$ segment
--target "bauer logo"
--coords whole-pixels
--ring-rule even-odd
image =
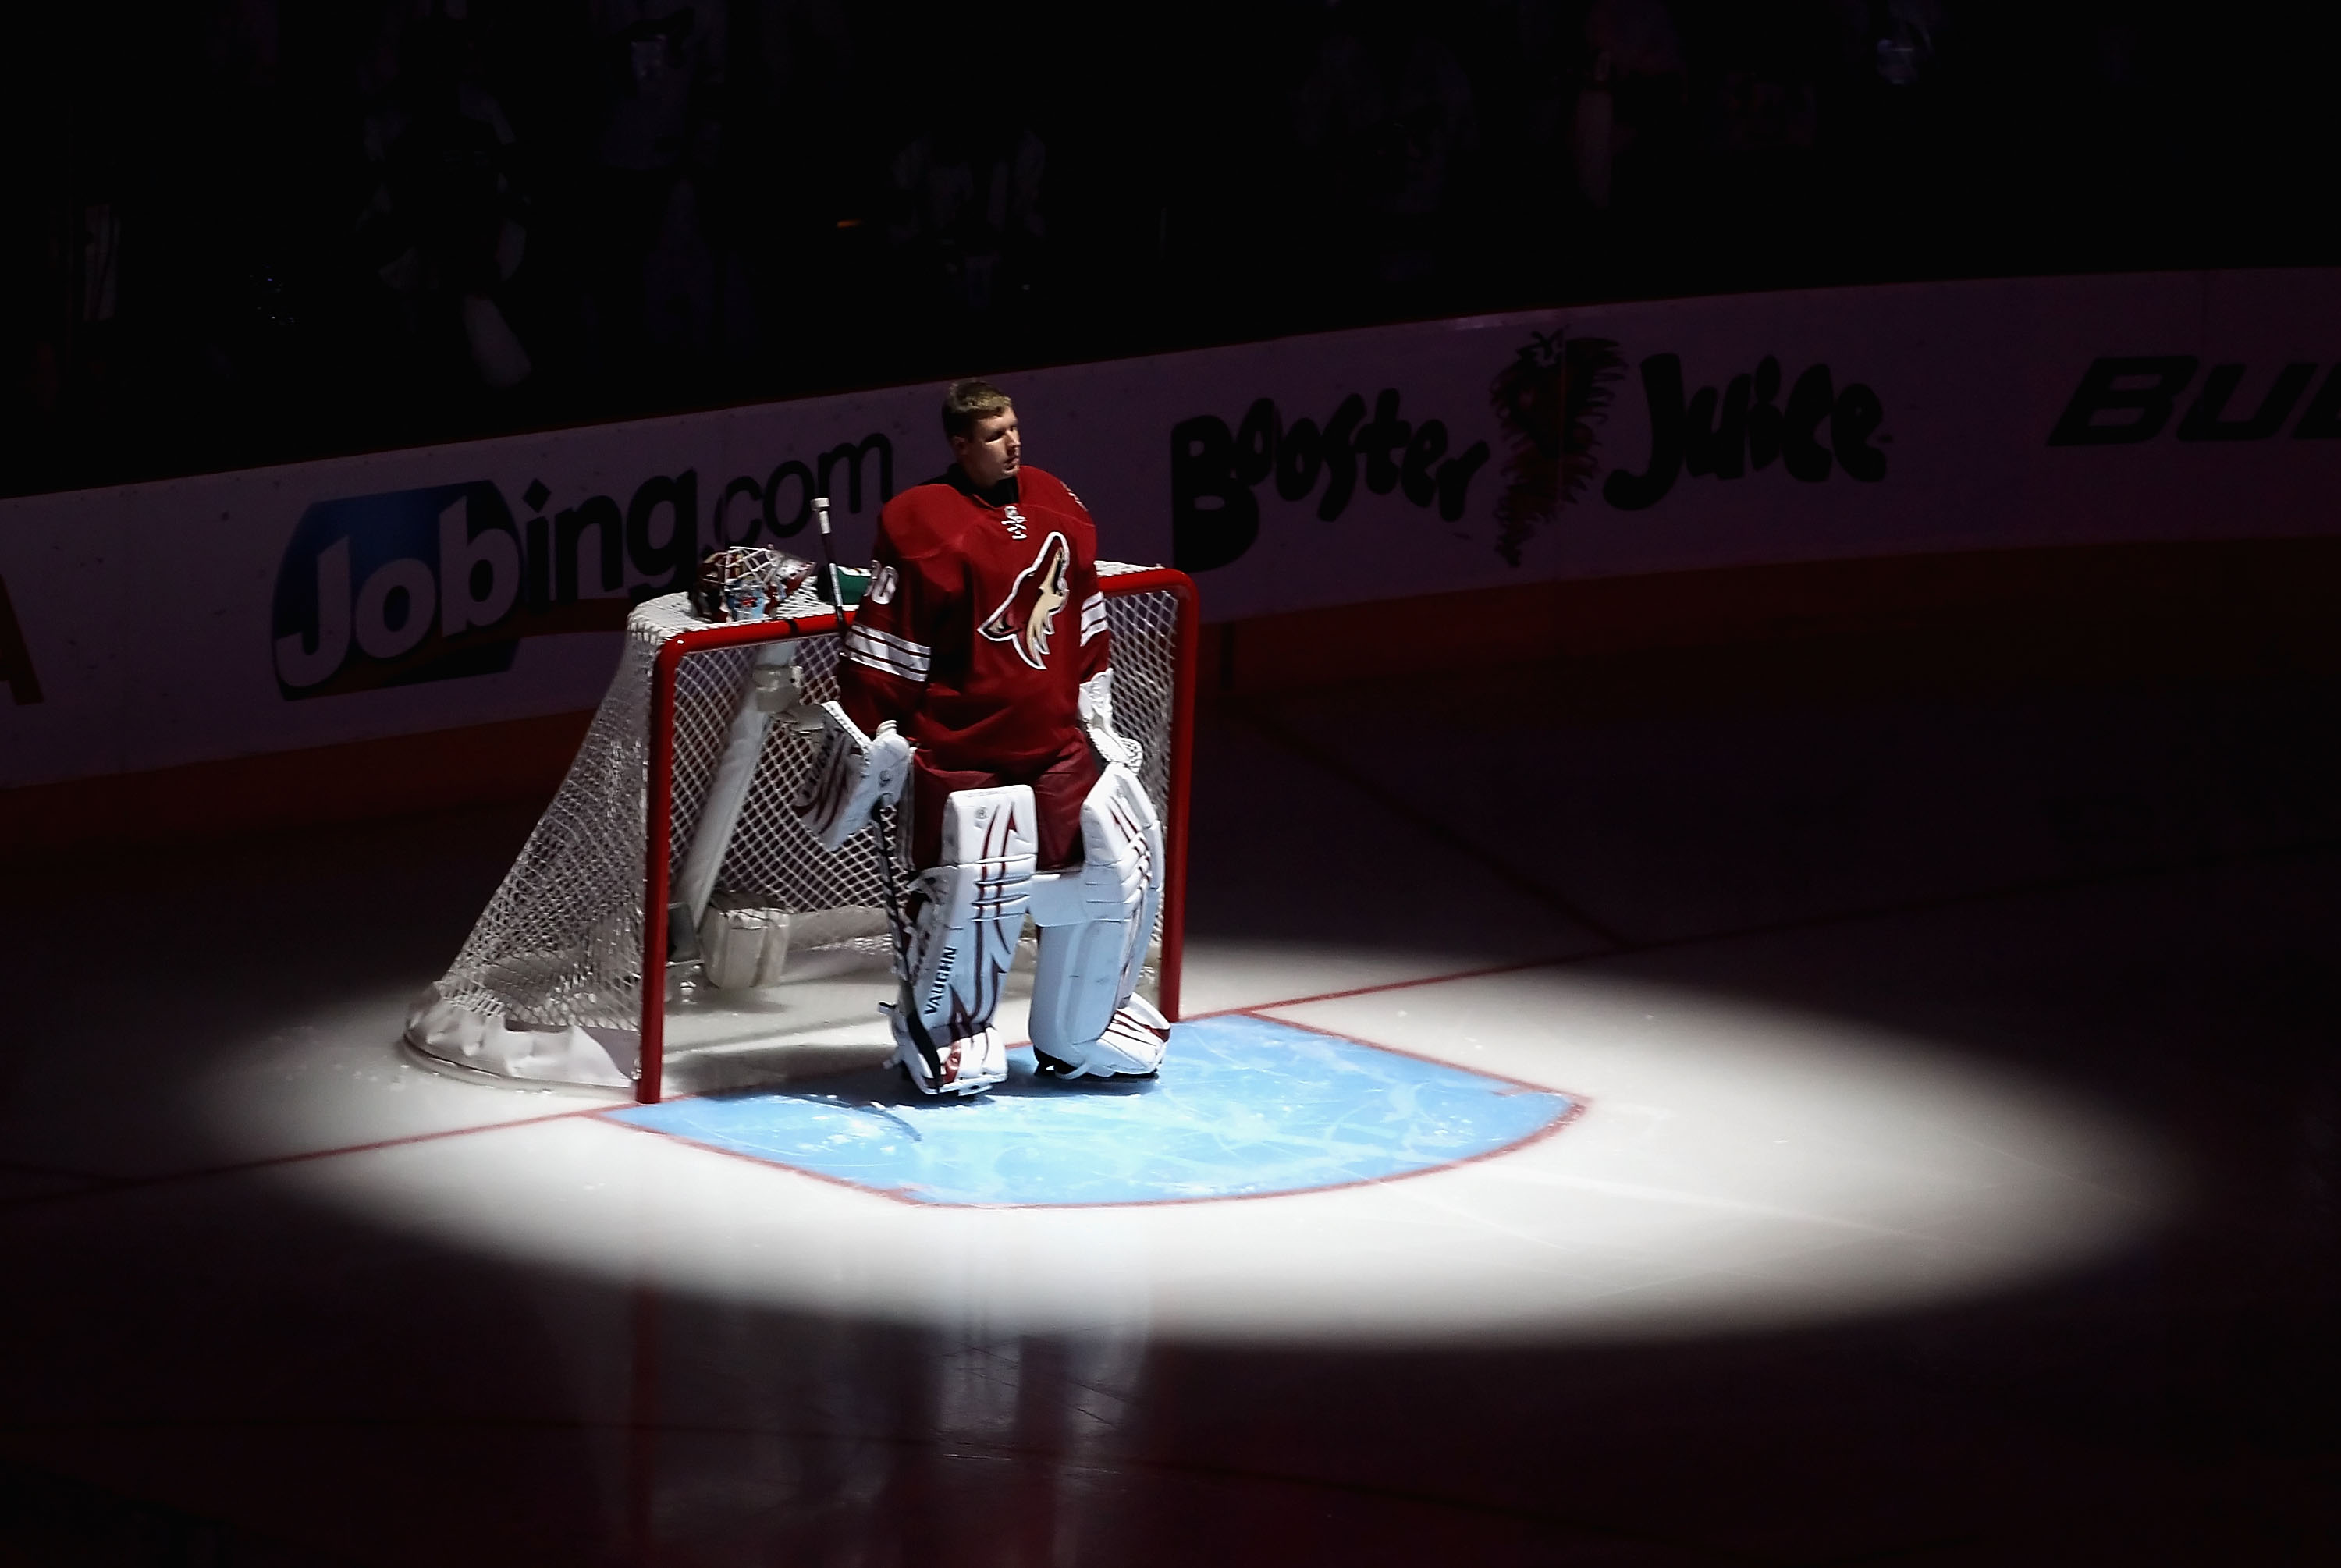
[[[2297,407],[2302,411],[2289,432],[2293,440],[2341,439],[2341,365],[2335,365],[2302,407],[2320,367],[2315,360],[2281,364],[2214,363],[2177,423],[2174,439],[2181,442],[2261,442],[2276,437]],[[2170,423],[2202,362],[2192,354],[2096,358],[2047,439],[2051,447],[2127,445],[2154,441]]]

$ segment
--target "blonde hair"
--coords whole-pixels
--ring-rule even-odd
[[[1013,406],[1010,396],[981,379],[965,379],[950,385],[941,410],[943,427],[947,436],[961,437],[971,435],[977,421],[1007,412]]]

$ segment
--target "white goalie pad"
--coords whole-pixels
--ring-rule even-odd
[[[1109,765],[1119,763],[1135,774],[1143,769],[1144,748],[1119,733],[1114,723],[1111,695],[1112,670],[1109,667],[1079,686],[1077,700],[1079,718],[1101,763]]]
[[[812,710],[822,731],[821,749],[792,804],[796,815],[825,849],[835,852],[848,837],[868,826],[878,805],[897,802],[909,778],[911,749],[891,719],[881,723],[876,736],[865,736],[835,701],[824,701]]]
[[[1135,774],[1119,764],[1108,766],[1084,801],[1081,815],[1084,862],[1078,869],[1035,878],[1031,914],[1041,931],[1030,1025],[1035,1048],[1045,1064],[1063,1077],[1146,1075],[1159,1069],[1170,1028],[1160,1013],[1135,992],[1163,888],[1164,848],[1161,823]]]
[[[756,650],[746,684],[735,700],[733,719],[684,859],[673,880],[669,918],[670,958],[703,957],[707,940],[703,930],[718,874],[732,845],[738,824],[761,762],[769,729],[776,719],[806,733],[822,723],[822,717],[806,705],[793,645],[777,642]],[[773,984],[775,978],[752,981],[757,985]]]
[[[911,897],[920,901],[902,968],[902,996],[891,1011],[898,1061],[924,1094],[974,1094],[991,1087],[1006,1077],[1005,1052],[992,1024],[1029,905],[1036,857],[1036,814],[1031,789],[1021,785],[953,792],[944,803],[941,841],[942,863],[921,875]]]

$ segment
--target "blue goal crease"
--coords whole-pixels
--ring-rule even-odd
[[[842,1093],[835,1078],[818,1090],[782,1087],[668,1102],[607,1113],[636,1127],[921,1204],[950,1206],[1056,1206],[1168,1203],[1303,1192],[1420,1174],[1495,1154],[1551,1130],[1577,1108],[1571,1096],[1262,1017],[1233,1013],[1176,1025],[1162,1072],[1153,1080],[1063,1083],[1036,1079],[1018,1052],[1008,1083],[973,1100],[926,1100],[874,1069],[867,1095]]]

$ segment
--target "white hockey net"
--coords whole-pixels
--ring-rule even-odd
[[[568,775],[446,974],[411,1009],[406,1039],[417,1049],[451,1064],[513,1078],[624,1087],[638,1076],[644,1002],[646,803],[654,738],[672,749],[672,863],[680,873],[761,650],[788,640],[808,702],[835,698],[838,638],[828,630],[804,636],[774,620],[771,638],[687,651],[677,663],[672,710],[656,704],[654,672],[662,647],[681,633],[706,630],[679,593],[644,602],[630,615],[624,656]],[[716,994],[690,966],[675,965],[648,1000],[659,1010],[668,1061],[681,1066],[694,1051],[724,1057],[729,1068],[683,1074],[675,1088],[706,1088],[790,1072],[774,1050],[794,1045],[800,1069],[806,1051],[866,1052],[885,1036],[873,1003],[888,990],[889,945],[874,834],[865,829],[831,853],[797,821],[789,803],[813,755],[813,743],[779,722],[769,728],[715,883],[714,904],[789,911],[788,957],[779,986]],[[1112,635],[1116,728],[1145,747],[1142,779],[1167,827],[1173,819],[1174,713],[1182,649],[1180,593],[1148,570],[1101,562]],[[827,608],[807,591],[782,606],[783,617],[820,618]]]

